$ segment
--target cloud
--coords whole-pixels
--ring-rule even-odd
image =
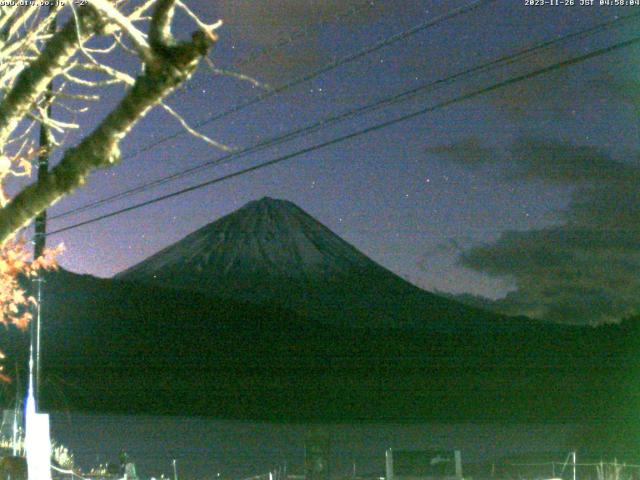
[[[526,118],[538,113],[548,118],[550,114],[555,117],[564,117],[572,110],[580,107],[582,98],[577,98],[575,92],[575,85],[580,84],[582,79],[573,71],[558,70],[547,73],[541,77],[535,77],[526,82],[520,82],[505,88],[500,89],[490,94],[489,99],[498,110],[515,119]],[[564,58],[569,58],[575,55],[563,48],[543,51],[518,62],[519,69],[514,69],[509,77],[542,69],[559,61]],[[522,46],[515,46],[510,50],[518,51]],[[568,82],[567,77],[572,78]],[[553,88],[548,87],[553,84]]]
[[[451,161],[464,166],[478,169],[491,165],[499,165],[505,180],[540,180],[550,183],[564,185],[578,185],[610,183],[636,185],[640,177],[640,165],[639,161],[625,162],[614,160],[605,150],[592,146],[570,144],[562,141],[545,139],[534,137],[520,137],[507,149],[503,150],[490,146],[476,137],[469,137],[462,140],[445,145],[424,148],[425,153],[438,154]]]
[[[285,83],[288,79],[296,78],[307,72],[315,70],[329,62],[330,58],[326,51],[325,51],[313,44],[311,45],[299,45],[282,47],[272,51],[267,55],[261,55],[245,65],[240,65],[237,69],[242,73],[257,79],[262,82],[266,82],[269,86],[279,86]]]
[[[493,163],[500,158],[500,153],[488,146],[477,137],[469,137],[447,145],[442,145],[424,148],[426,153],[442,155],[450,160],[467,167],[481,167],[489,163]]]
[[[252,30],[246,33],[255,37],[264,36],[270,39],[274,29],[308,27],[319,22],[327,21],[338,15],[362,4],[369,3],[361,0],[237,0],[222,0],[218,2],[221,17],[225,19],[225,24],[242,27],[246,27]]]
[[[602,110],[607,106],[620,110],[630,107],[637,108],[637,101],[640,91],[637,80],[640,70],[635,59],[638,54],[638,46],[633,46],[573,65],[548,72],[543,75],[496,90],[487,97],[496,109],[516,121],[526,121],[529,126],[532,117],[537,117],[546,124],[552,119],[578,121],[598,110]],[[575,58],[593,49],[602,48],[603,44],[582,47],[571,42],[570,44],[556,46],[525,57],[508,67],[509,76],[535,71],[571,58]],[[606,38],[606,44],[614,44],[622,40],[617,34],[611,33]],[[514,44],[509,50],[516,51],[522,47]]]
[[[460,237],[462,239],[450,238],[445,241],[439,242],[435,244],[426,251],[424,253],[422,262],[425,263],[425,268],[430,258],[441,255],[461,254],[464,251],[463,242],[472,242],[472,237]]]
[[[316,27],[339,17],[346,17],[354,9],[361,9],[366,17],[366,10],[372,10],[361,0],[220,0],[216,6],[218,15],[223,18],[227,27],[241,32],[243,41],[248,43],[251,53],[248,57],[249,61],[242,61],[246,55],[236,59],[235,67],[243,73],[271,83],[280,81],[298,73],[302,69],[312,68],[326,61],[326,50],[317,44]]]
[[[561,322],[582,323],[616,320],[640,311],[640,236],[637,231],[604,231],[593,225],[589,227],[581,227],[568,223],[563,226],[523,232],[505,232],[496,243],[470,249],[460,257],[462,266],[497,277],[507,276],[514,280],[517,289],[495,304],[497,309],[510,314],[522,314]]]
[[[528,138],[518,140],[506,153],[478,149],[474,141],[462,142],[439,149],[452,161],[479,166],[488,162],[499,163],[505,180],[533,180],[571,187],[573,192],[570,203],[562,214],[563,224],[529,231],[506,231],[493,243],[468,249],[459,258],[460,265],[498,278],[510,278],[518,288],[502,299],[492,303],[492,307],[505,313],[520,314],[562,322],[585,323],[618,320],[640,311],[640,168],[636,158],[623,162],[612,158],[604,151],[594,147]],[[470,162],[464,159],[466,147],[476,157]]]
[[[511,174],[515,179],[534,180],[538,179],[558,184],[589,184],[616,183],[630,181],[636,183],[640,176],[640,171],[634,165],[613,160],[604,150],[591,146],[577,146],[558,141],[529,138],[524,138],[517,141],[510,151],[510,158],[513,163]]]
[[[333,58],[334,52],[322,43],[322,32],[325,26],[335,25],[342,29],[346,29],[375,21],[398,9],[404,15],[418,16],[423,7],[418,0],[378,2],[367,0],[221,0],[216,3],[217,14],[224,19],[226,26],[241,31],[243,40],[249,44],[251,51],[258,52],[266,49],[269,54],[254,56],[250,54],[251,61],[238,63],[237,67],[241,72],[271,83],[277,82],[326,63]]]

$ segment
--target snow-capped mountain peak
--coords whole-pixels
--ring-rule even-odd
[[[289,201],[265,197],[259,200],[250,202],[238,210],[194,232],[175,244],[161,251],[139,264],[119,274],[118,278],[133,280],[161,276],[169,272],[173,275],[179,272],[218,275],[240,275],[255,274],[311,279],[317,277],[340,275],[367,268],[379,268],[376,264],[297,206]]]

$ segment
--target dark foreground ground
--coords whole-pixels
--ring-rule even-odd
[[[63,274],[48,280],[43,329],[42,406],[49,410],[82,412],[157,415],[181,415],[261,421],[363,423],[535,424],[577,424],[585,426],[571,438],[574,447],[597,454],[612,454],[632,460],[638,459],[640,440],[640,345],[640,321],[631,319],[619,325],[594,328],[574,328],[541,324],[525,329],[488,329],[447,332],[430,330],[352,329],[324,325],[274,305],[257,305],[228,300],[206,298],[195,293]],[[3,347],[10,359],[25,359],[26,335],[9,331]],[[12,386],[5,389],[5,404],[16,398]]]
[[[54,437],[72,449],[79,464],[85,466],[117,460],[120,449],[124,448],[136,464],[139,474],[145,477],[165,475],[172,477],[171,460],[176,457],[179,478],[214,479],[220,472],[221,478],[238,480],[284,467],[286,461],[288,473],[302,474],[304,466],[304,441],[309,429],[322,428],[330,440],[329,463],[332,478],[351,478],[355,461],[357,475],[367,477],[384,475],[384,453],[387,448],[404,449],[461,449],[466,474],[478,478],[491,471],[491,462],[508,456],[507,460],[564,461],[574,439],[584,428],[578,425],[528,424],[524,425],[419,423],[415,424],[290,424],[219,420],[191,417],[177,417],[64,414],[53,414],[52,428]],[[555,450],[550,456],[543,454],[551,449]],[[534,456],[523,456],[526,451]]]

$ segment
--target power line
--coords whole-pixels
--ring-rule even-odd
[[[49,232],[48,237],[57,234],[156,203],[255,171],[271,166],[302,155],[394,125],[472,98],[533,78],[618,50],[640,43],[640,36],[628,40],[559,62],[532,72],[516,76],[506,80],[459,96],[396,118],[302,149],[263,163],[246,168],[211,180],[164,195],[81,222]]]
[[[620,23],[640,17],[640,12],[613,20],[609,20],[583,30],[538,43],[494,60],[419,86],[407,91],[377,100],[372,103],[335,115],[327,117],[305,127],[299,128],[282,135],[275,136],[216,159],[209,160],[198,165],[112,195],[76,208],[63,212],[49,218],[52,220],[87,211],[123,198],[146,191],[150,189],[187,176],[210,167],[227,163],[231,161],[316,131],[359,115],[412,98],[419,94],[431,91],[465,77],[510,64],[534,55],[545,49],[564,43],[588,36],[614,26]]]
[[[238,104],[229,109],[209,117],[193,125],[193,128],[198,128],[258,103],[284,91],[311,80],[323,74],[341,66],[352,62],[381,49],[448,20],[477,9],[496,0],[475,0],[465,5],[450,11],[433,19],[423,22],[416,26],[388,37],[370,46],[348,55],[331,61],[318,69],[295,78],[288,82]],[[168,135],[153,142],[122,157],[124,159],[134,157],[161,144],[185,134],[184,129],[172,134]]]

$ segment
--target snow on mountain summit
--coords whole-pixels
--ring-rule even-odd
[[[256,274],[292,278],[308,278],[346,274],[354,270],[380,267],[293,203],[288,201],[265,197],[259,200],[250,202],[234,212],[194,232],[175,244],[161,251],[137,265],[121,273],[116,277],[129,280],[137,280],[164,274],[191,273],[218,275],[240,275]]]
[[[417,288],[367,257],[293,203],[266,197],[252,202],[206,226],[116,276],[120,280],[196,291],[212,297],[226,298],[257,304],[277,305],[319,322],[352,327],[423,328],[428,327],[440,331],[458,331],[469,326],[495,325],[495,316]]]

